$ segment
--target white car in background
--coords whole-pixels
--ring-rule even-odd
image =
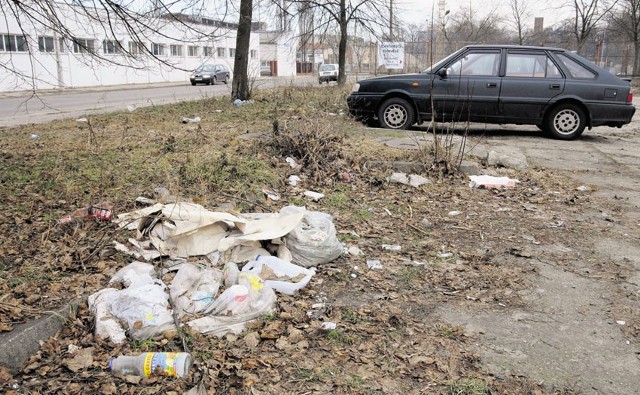
[[[339,69],[337,64],[322,64],[319,68],[319,84],[322,84],[323,82],[338,81],[338,75]]]

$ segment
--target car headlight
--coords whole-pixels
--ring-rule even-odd
[[[202,77],[206,78],[210,78],[211,77],[210,74],[203,74]]]
[[[351,92],[358,92],[360,88],[360,84],[359,83],[355,83],[352,88]]]

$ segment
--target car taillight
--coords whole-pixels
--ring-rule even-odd
[[[633,93],[630,91],[628,94],[627,99],[627,103],[631,103],[633,99]]]

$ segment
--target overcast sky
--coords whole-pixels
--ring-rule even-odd
[[[438,12],[438,0],[393,0],[394,7],[399,17],[404,21],[421,25],[425,24],[427,20],[431,21],[432,8],[435,15],[434,20],[437,20]],[[570,15],[567,9],[559,9],[557,4],[561,2],[549,0],[525,0],[528,8],[531,9],[531,14],[530,22],[526,22],[529,27],[533,27],[533,17],[544,17],[545,27],[549,27]],[[497,8],[498,13],[506,17],[510,15],[509,0],[446,0],[444,8],[452,13],[459,12],[462,7],[467,8],[471,5],[472,9],[480,14],[485,14],[491,10]]]

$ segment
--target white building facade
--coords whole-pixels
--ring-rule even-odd
[[[128,26],[112,17],[109,26],[95,20],[107,21],[106,14],[95,11],[97,18],[91,18],[69,5],[54,3],[57,7],[56,13],[67,33],[64,37],[36,21],[11,19],[9,14],[0,19],[0,93],[23,90],[59,89],[127,84],[143,84],[167,82],[188,82],[190,71],[205,63],[221,63],[233,70],[236,40],[236,25],[204,19],[182,16],[182,18],[151,18],[147,21]],[[258,75],[260,68],[260,54],[259,33],[251,33],[248,73]],[[141,28],[140,32],[131,33],[132,26]],[[134,33],[138,39],[131,38]]]

